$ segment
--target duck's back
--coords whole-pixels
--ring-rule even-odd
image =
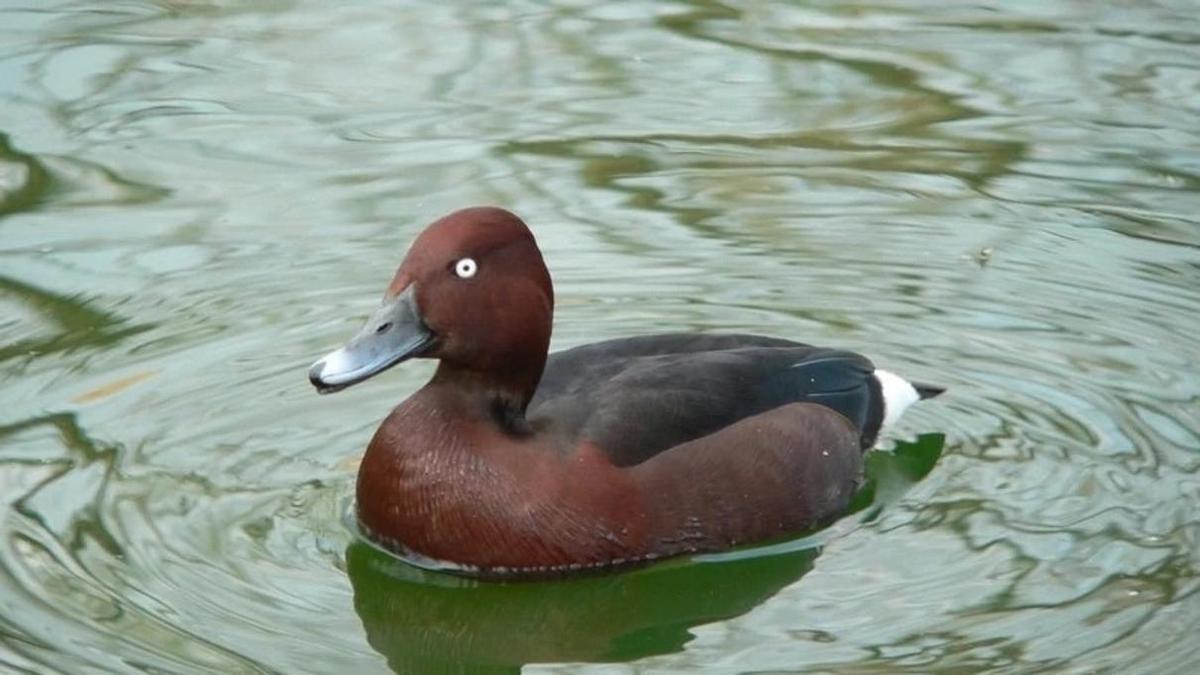
[[[668,334],[603,341],[551,354],[542,379],[529,408],[530,422],[552,426],[554,433],[595,444],[618,466],[635,465],[683,443],[702,438],[747,418],[793,403],[814,403],[831,408],[847,418],[859,432],[862,449],[872,445],[883,418],[882,397],[872,362],[857,353],[815,347],[782,339],[748,335]]]

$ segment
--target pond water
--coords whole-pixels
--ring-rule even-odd
[[[309,672],[568,671],[1025,672],[1193,673],[1200,665],[1200,12],[1194,2],[845,3],[585,2],[451,3],[6,0],[0,8],[0,671],[22,672]],[[411,238],[432,218],[476,202],[504,205],[522,215],[537,233],[557,285],[556,349],[606,337],[672,330],[748,331],[861,350],[888,368],[950,389],[905,418],[892,468],[946,438],[936,467],[923,466],[866,510],[771,555],[736,555],[568,582],[497,586],[420,572],[358,543],[343,522],[359,452],[386,411],[429,376],[429,364],[410,364],[335,397],[317,397],[305,379],[307,365],[351,333],[374,305]]]

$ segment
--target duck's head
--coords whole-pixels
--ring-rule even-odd
[[[364,380],[410,358],[440,359],[440,369],[475,377],[487,386],[511,391],[527,400],[540,378],[550,338],[553,304],[551,279],[532,234],[522,220],[510,212],[495,207],[475,207],[457,211],[432,223],[417,237],[387,289],[380,307],[370,317],[363,328],[344,346],[314,363],[308,377],[320,393],[334,392]]]

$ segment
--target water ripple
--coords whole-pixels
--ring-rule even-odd
[[[1189,3],[1157,1],[1115,8],[1063,2],[944,8],[904,2],[866,8],[825,1],[802,5],[511,3],[501,6],[267,3],[248,9],[209,3],[130,2],[98,12],[80,3],[0,13],[0,147],[0,493],[0,668],[67,671],[352,672],[441,667],[454,649],[504,671],[526,662],[634,661],[650,670],[805,670],[849,672],[1187,672],[1200,656],[1189,633],[1200,587],[1200,381],[1194,375],[1200,296],[1196,96],[1199,33]],[[740,558],[545,587],[488,586],[417,572],[359,546],[341,523],[357,455],[386,409],[429,375],[422,363],[331,399],[310,394],[304,366],[357,327],[422,222],[470,201],[511,205],[535,226],[559,290],[554,346],[665,329],[762,332],[860,349],[887,367],[950,389],[906,418],[900,435],[944,431],[947,451],[932,474],[876,512],[847,520],[783,556]]]

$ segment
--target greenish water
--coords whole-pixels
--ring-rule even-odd
[[[444,670],[672,671],[1194,673],[1200,666],[1200,10],[1195,2],[808,3],[587,3],[65,2],[3,0],[0,13],[0,672],[426,672]],[[894,371],[951,388],[904,419],[901,437],[945,433],[943,456],[925,478],[892,481],[871,507],[773,555],[739,555],[569,582],[498,587],[418,572],[358,544],[342,522],[357,454],[384,413],[428,376],[428,364],[411,364],[335,397],[316,397],[304,378],[307,365],[354,330],[378,298],[410,239],[433,217],[475,202],[501,204],[523,215],[539,236],[558,289],[555,346],[664,330],[751,331],[858,349]],[[895,475],[928,438],[876,463],[881,475]]]

